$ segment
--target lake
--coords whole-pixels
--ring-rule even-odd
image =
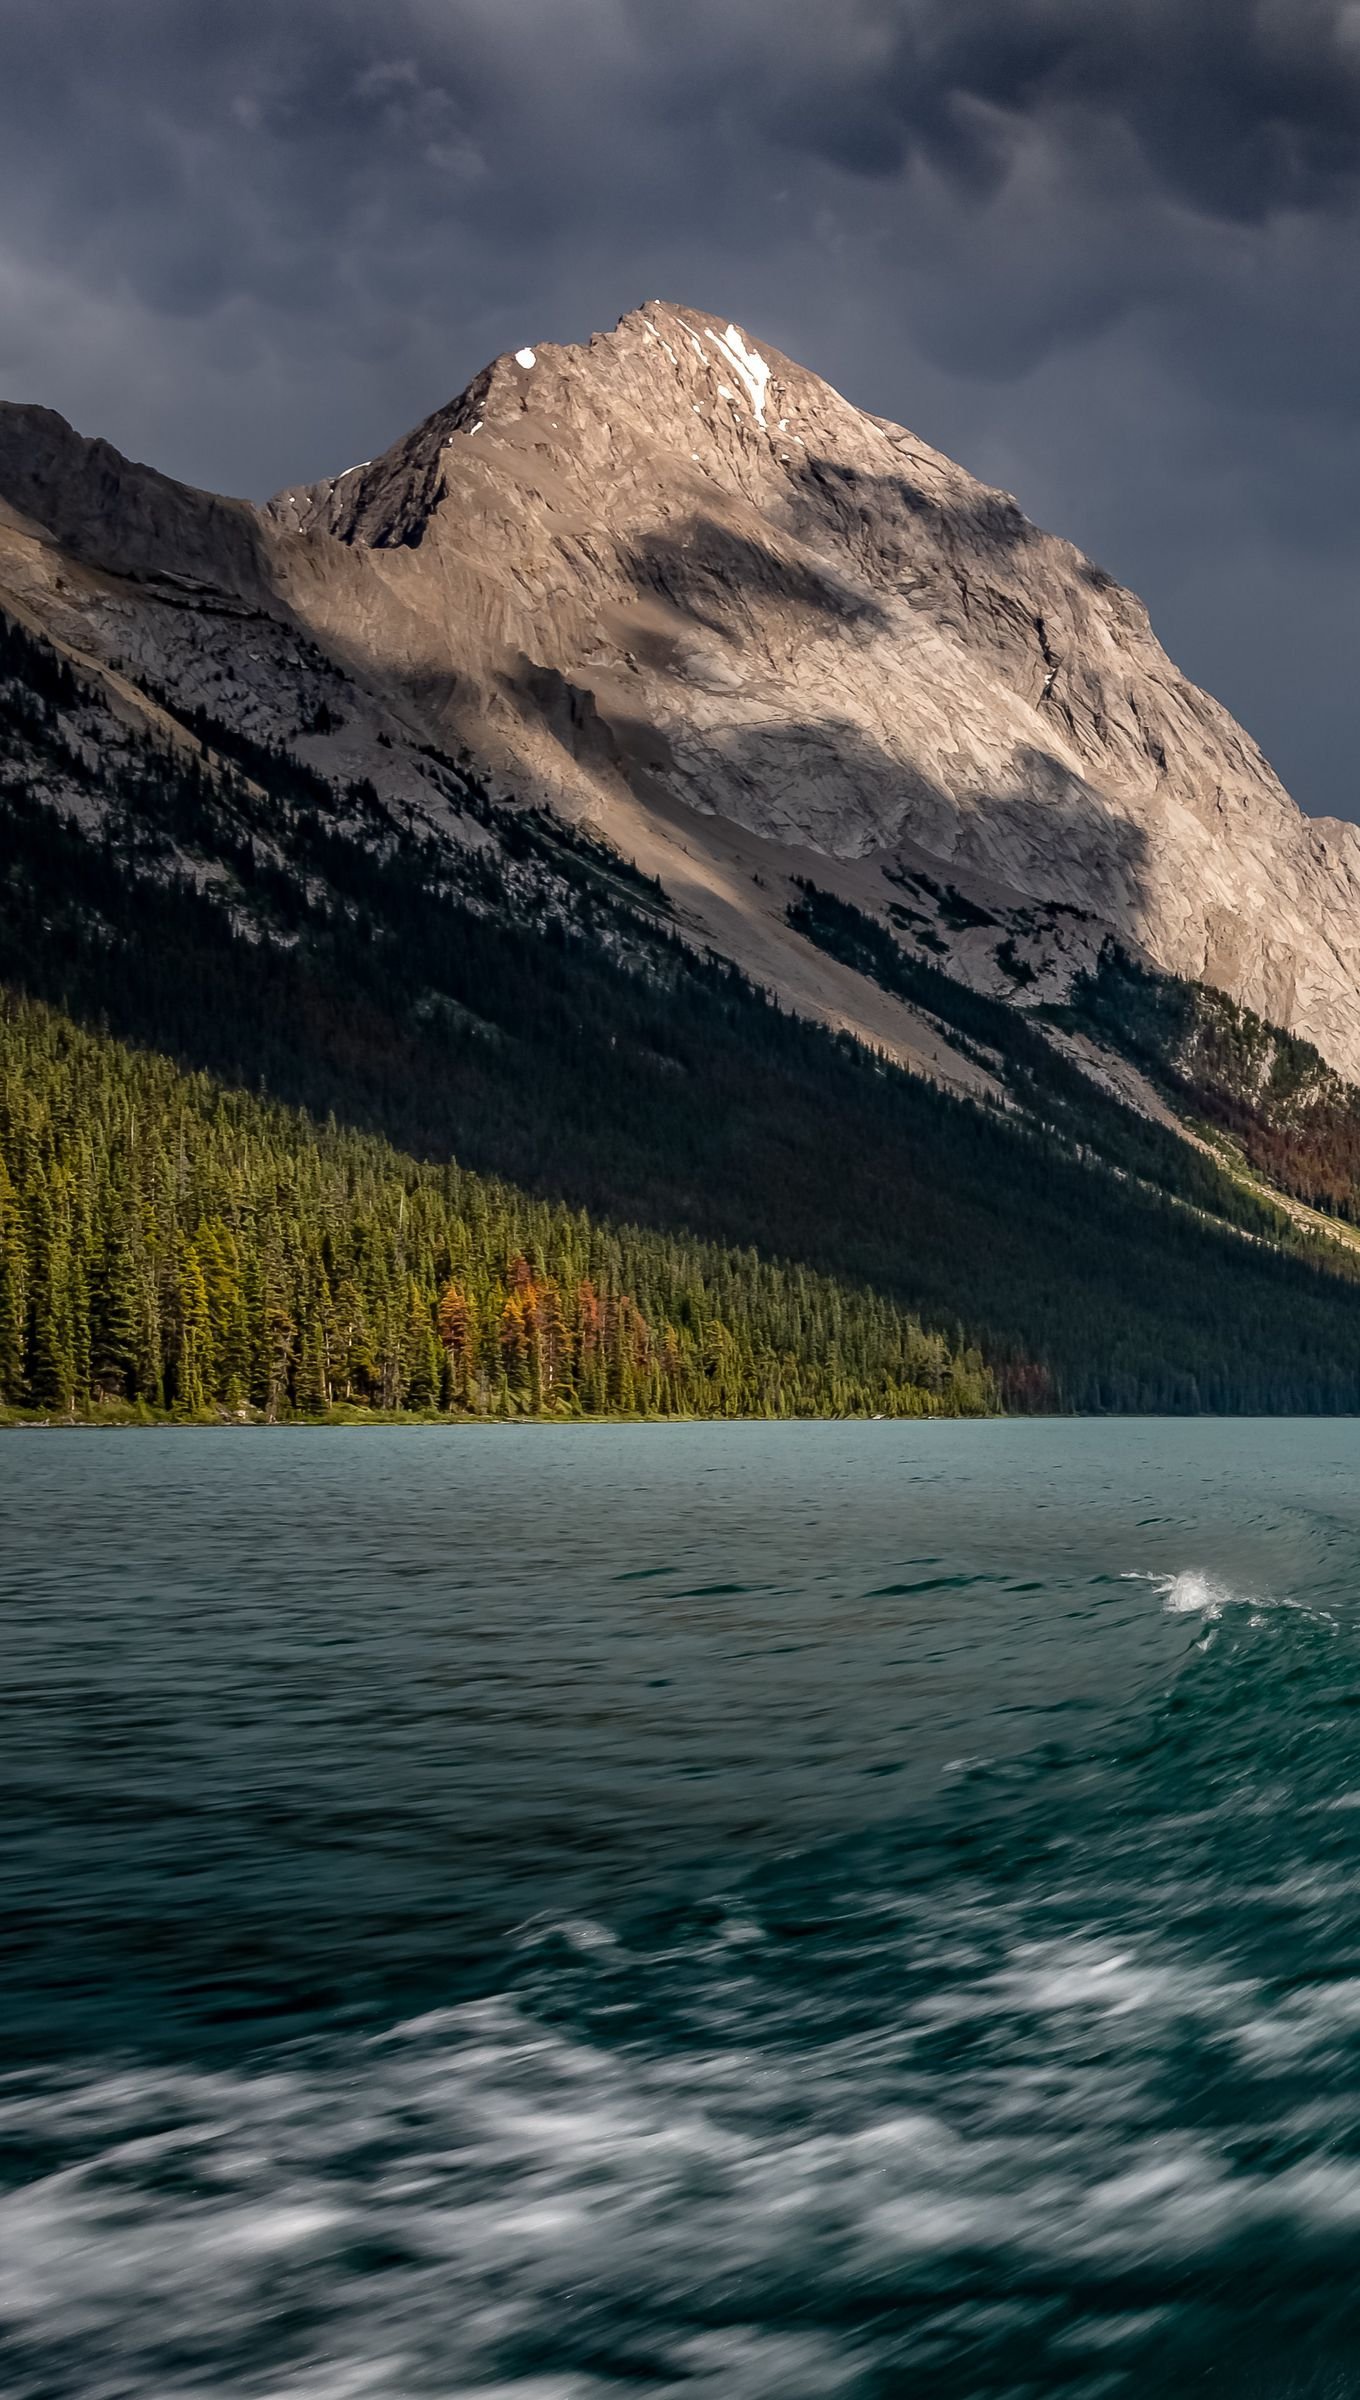
[[[1347,1422],[1060,1422],[13,1433],[0,1440],[2,2080],[0,2087],[0,2386],[11,2400],[596,2400],[642,2389],[662,2400],[965,2400],[965,2395],[1360,2394],[1360,1426]]]

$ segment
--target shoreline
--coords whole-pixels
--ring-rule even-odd
[[[482,1428],[551,1428],[630,1425],[847,1424],[997,1423],[1011,1420],[1001,1411],[980,1415],[940,1412],[914,1414],[784,1415],[745,1414],[729,1417],[699,1413],[660,1415],[620,1412],[505,1415],[395,1412],[383,1414],[365,1411],[271,1420],[263,1416],[220,1416],[182,1417],[169,1413],[127,1411],[73,1416],[14,1412],[0,1413],[0,1434],[34,1431],[68,1432],[147,1431],[274,1433],[356,1430],[464,1430]]]
[[[1201,1411],[1194,1413],[1140,1410],[1127,1413],[1061,1410],[1027,1413],[999,1411],[984,1413],[764,1415],[651,1415],[611,1413],[506,1416],[359,1412],[283,1419],[224,1417],[189,1418],[133,1413],[70,1417],[0,1413],[0,1436],[36,1431],[89,1433],[142,1431],[272,1433],[363,1431],[585,1429],[593,1427],[798,1426],[824,1425],[977,1426],[1057,1424],[1076,1425],[1303,1423],[1322,1425],[1360,1422],[1360,1411]]]

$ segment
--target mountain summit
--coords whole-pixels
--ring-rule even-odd
[[[814,862],[830,886],[941,956],[980,989],[1026,999],[1058,996],[1111,930],[1156,967],[1210,983],[1360,1074],[1360,830],[1302,816],[1246,733],[1169,663],[1139,602],[1075,550],[906,430],[858,410],[824,382],[723,317],[655,302],[582,345],[525,344],[378,459],[255,508],[191,492],[78,437],[45,410],[0,408],[0,590],[89,651],[117,654],[190,699],[228,690],[256,732],[295,733],[297,675],[339,669],[357,691],[342,737],[313,709],[314,755],[400,779],[395,758],[421,739],[476,759],[517,792],[592,823],[664,884],[699,933],[800,1006],[837,1017],[836,998],[814,988],[785,925],[786,874]],[[965,903],[939,912],[941,876]]]
[[[1360,1067],[1360,835],[1350,826],[1304,819],[1246,733],[1166,659],[1140,603],[1078,552],[904,429],[858,411],[825,383],[723,318],[653,302],[581,347],[534,346],[496,361],[460,398],[373,464],[273,503],[271,518],[290,534],[326,534],[367,557],[365,626],[384,626],[383,665],[506,770],[595,808],[621,785],[844,860],[919,853],[1016,896],[1085,910],[1138,943],[1162,967],[1218,985],[1277,1023],[1307,1033],[1350,1071]],[[330,620],[335,635],[352,634],[346,602]]]

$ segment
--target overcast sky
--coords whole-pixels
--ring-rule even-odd
[[[258,496],[375,454],[507,346],[583,337],[648,296],[712,307],[824,374],[852,398],[925,434],[1142,592],[1171,654],[1246,721],[1306,808],[1360,817],[1357,368],[1360,355],[1360,0],[0,0],[0,396],[38,400],[188,480]]]

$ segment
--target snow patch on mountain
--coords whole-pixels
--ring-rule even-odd
[[[716,344],[735,370],[747,391],[756,423],[764,430],[766,424],[765,401],[770,381],[770,368],[758,352],[748,347],[739,329],[730,322],[724,334],[720,335],[710,327],[705,328],[708,338]],[[719,385],[719,391],[726,397],[734,397],[726,385]]]

